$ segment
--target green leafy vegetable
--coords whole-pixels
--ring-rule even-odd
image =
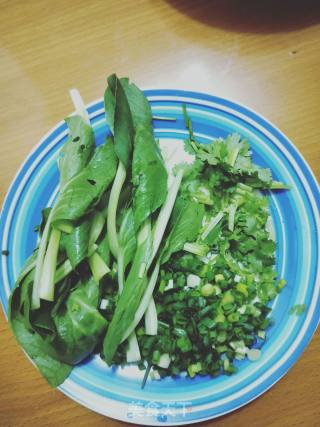
[[[70,260],[73,270],[88,256],[89,240],[88,235],[89,237],[91,226],[91,216],[84,218],[79,225],[76,225],[73,230],[70,234],[63,234],[61,241],[61,245],[65,250],[69,260]]]
[[[94,135],[91,126],[87,125],[81,117],[77,116],[71,116],[65,120],[69,129],[69,137],[67,141],[61,149],[58,163],[60,172],[60,189],[62,190],[69,180],[78,174],[88,163],[93,155],[95,143],[94,142]]]
[[[152,131],[146,128],[142,127],[137,130],[135,141],[135,146],[133,156],[132,170],[133,184],[135,188],[134,192],[133,201],[134,217],[136,229],[155,211],[164,203],[167,195],[167,172],[162,159],[159,148],[154,138]]]
[[[81,219],[84,214],[93,209],[114,178],[116,171],[116,158],[113,146],[109,139],[104,144],[96,148],[94,155],[86,167],[65,185],[61,193],[59,198],[52,211],[52,216],[51,220],[52,224],[58,221],[63,221],[68,220],[73,222]]]
[[[99,301],[99,285],[92,279],[87,282],[76,287],[76,289],[70,293],[64,304],[60,307],[54,318],[57,334],[52,344],[59,356],[59,360],[73,365],[79,362],[91,354],[101,337],[107,326],[107,322],[97,309]]]
[[[138,236],[136,253],[133,262],[132,267],[126,281],[121,295],[119,299],[110,325],[109,325],[103,346],[103,352],[106,362],[110,365],[115,352],[118,346],[122,340],[125,332],[132,322],[136,311],[142,298],[148,282],[145,275],[147,266],[152,252],[152,246],[150,221],[148,221],[142,228]]]
[[[133,211],[129,208],[126,212],[122,221],[119,233],[119,244],[120,248],[118,256],[118,282],[120,293],[122,291],[124,284],[124,276],[125,270],[128,265],[132,260],[135,252],[137,243],[136,238],[134,223]]]
[[[188,136],[184,144],[175,144],[174,151],[168,140],[158,143],[153,133],[151,108],[143,92],[126,78],[119,78],[114,74],[108,77],[108,86],[104,95],[106,121],[112,133],[102,145],[95,147],[94,134],[80,94],[74,89],[71,94],[78,115],[66,119],[70,134],[59,156],[60,193],[54,206],[43,210],[41,224],[37,228],[40,238],[39,245],[28,260],[16,282],[9,301],[9,320],[16,338],[51,385],[57,386],[67,378],[73,366],[99,351],[107,364],[138,363],[153,369],[153,376],[159,378],[186,372],[190,378],[200,375],[230,375],[236,372],[234,361],[246,358],[254,363],[261,355],[259,348],[267,337],[267,329],[271,323],[269,304],[287,283],[275,271],[275,235],[266,195],[258,190],[282,190],[289,187],[272,179],[271,171],[252,163],[249,142],[237,134],[215,139],[209,144],[197,143],[196,130],[184,105],[183,114]],[[307,309],[303,303],[291,308],[290,313],[300,315]]]
[[[204,209],[203,205],[191,201],[178,198],[176,201],[172,215],[171,224],[169,224],[169,229],[171,229],[167,238],[161,257],[161,262],[165,263],[168,261],[172,254],[181,250],[186,242],[190,242],[196,239],[198,235],[202,222],[204,213]]]
[[[52,387],[57,387],[68,377],[73,367],[65,363],[61,362],[50,356],[50,349],[44,339],[42,339],[40,335],[27,329],[21,315],[17,314],[11,320],[10,324],[18,342],[23,348],[31,359],[36,365],[42,374],[47,380]]]

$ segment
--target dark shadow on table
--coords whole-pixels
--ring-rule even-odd
[[[189,16],[193,19],[200,21],[207,25],[223,28],[231,31],[261,33],[288,32],[320,23],[320,0],[165,0],[180,12]]]

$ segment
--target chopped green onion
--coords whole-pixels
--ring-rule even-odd
[[[249,360],[253,362],[259,360],[261,356],[261,351],[258,349],[249,349],[247,352],[247,356]]]
[[[215,290],[214,286],[210,283],[206,283],[206,284],[202,286],[200,291],[201,293],[204,297],[208,297],[214,294]]]
[[[187,369],[187,371],[190,377],[193,378],[198,373],[202,370],[202,366],[201,362],[197,362],[197,363],[189,365]]]
[[[216,282],[223,281],[225,279],[223,275],[221,274],[216,274],[215,276],[215,280]]]
[[[304,304],[297,304],[290,308],[289,314],[296,314],[298,316],[302,315],[306,310],[306,305]]]
[[[158,362],[156,363],[157,365],[158,366],[164,369],[167,369],[169,366],[171,362],[171,359],[169,354],[167,353],[163,353],[165,354],[161,354],[161,355]]]

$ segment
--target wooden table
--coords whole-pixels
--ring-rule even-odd
[[[224,0],[219,1],[147,0],[90,0],[32,0],[26,1],[0,0],[0,95],[1,146],[0,169],[0,199],[2,200],[18,167],[43,134],[72,111],[68,90],[77,86],[87,102],[102,96],[107,75],[114,71],[121,75],[127,75],[141,87],[178,88],[193,89],[231,98],[249,106],[267,117],[286,133],[301,151],[319,180],[320,174],[319,126],[320,122],[320,24],[320,6],[318,1]],[[5,427],[32,426],[98,426],[122,424],[89,411],[70,400],[59,392],[50,388],[28,361],[18,346],[1,312],[0,319],[0,425]],[[234,413],[206,424],[226,427],[247,426],[320,426],[320,370],[320,338],[316,335],[294,368],[276,385],[260,398]]]

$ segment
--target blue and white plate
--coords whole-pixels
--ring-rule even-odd
[[[194,126],[195,133],[199,140],[205,142],[232,132],[237,132],[250,141],[255,162],[272,170],[275,179],[290,185],[293,189],[270,195],[270,203],[277,239],[277,270],[289,283],[274,302],[272,313],[275,323],[268,331],[266,342],[262,349],[262,357],[256,362],[242,361],[238,363],[239,372],[232,376],[187,378],[183,376],[177,379],[168,378],[158,381],[148,381],[144,390],[140,386],[143,373],[133,366],[122,369],[109,368],[96,356],[75,368],[68,379],[59,387],[62,392],[81,404],[97,412],[117,419],[140,424],[187,424],[220,416],[244,405],[259,396],[280,379],[297,360],[310,340],[318,324],[320,311],[319,250],[319,223],[320,197],[317,183],[310,169],[298,151],[282,133],[266,120],[249,109],[227,100],[203,94],[171,90],[148,90],[146,94],[151,103],[154,116],[176,117],[176,121],[154,121],[157,138],[184,139],[186,135],[182,113],[182,104],[185,103]],[[57,194],[58,172],[56,161],[59,150],[68,137],[66,123],[61,122],[45,136],[24,163],[10,187],[3,206],[0,225],[0,240],[3,250],[9,250],[9,256],[2,256],[0,271],[0,296],[4,312],[7,313],[9,294],[24,262],[36,245],[35,225],[39,223],[41,208],[51,204]],[[104,118],[103,104],[101,100],[89,105],[88,110],[98,143],[104,140],[107,128]],[[290,308],[297,304],[306,304],[306,310],[301,316],[289,315]]]

